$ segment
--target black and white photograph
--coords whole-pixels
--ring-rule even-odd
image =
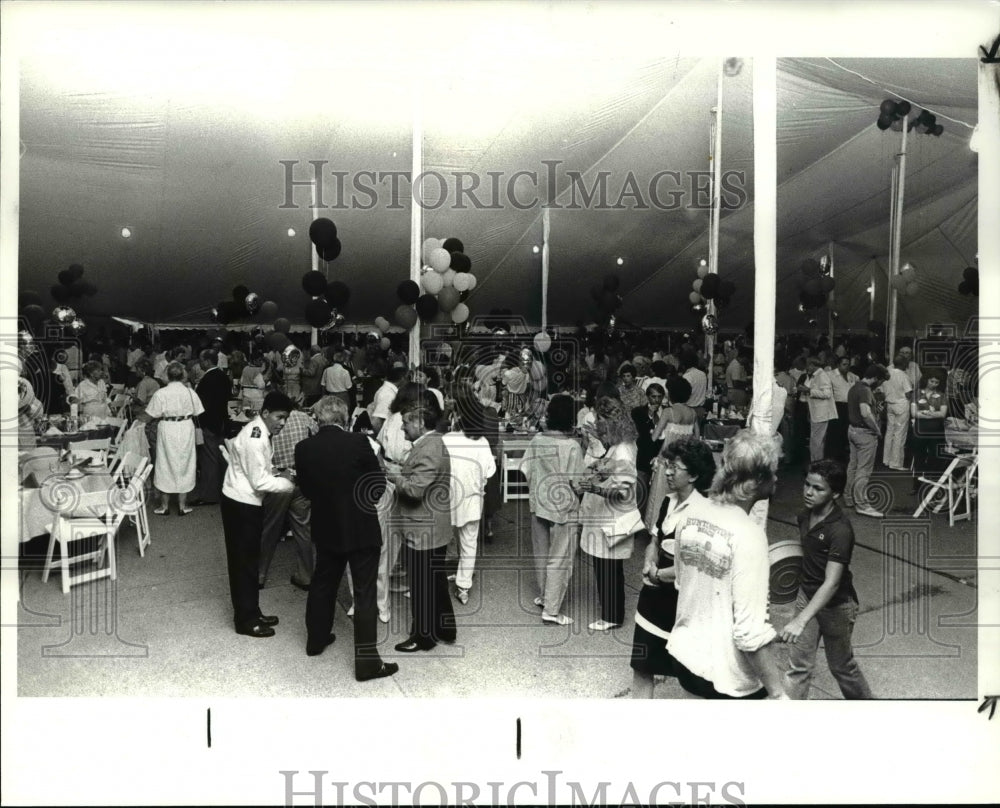
[[[982,1],[893,3],[441,2],[0,2],[0,294],[3,804],[710,804],[997,801],[1000,591],[994,414],[1000,356],[1000,4]],[[819,779],[820,755],[847,753],[845,776]]]

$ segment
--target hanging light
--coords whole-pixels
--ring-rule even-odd
[[[123,226],[120,232],[123,239],[128,239],[132,236],[132,232],[131,228],[127,226]]]
[[[618,257],[616,261],[617,266],[621,266],[624,264],[624,260],[622,257]]]
[[[295,228],[293,227],[289,227],[288,230],[288,237],[291,238],[295,238]]]
[[[540,251],[540,248],[537,244],[532,247],[532,252],[537,255]]]

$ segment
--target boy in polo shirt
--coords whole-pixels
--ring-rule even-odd
[[[872,699],[873,695],[853,655],[851,637],[858,610],[858,601],[849,567],[855,539],[851,523],[837,502],[846,485],[846,474],[842,465],[832,460],[819,460],[809,466],[804,485],[805,510],[798,517],[803,554],[800,588],[796,603],[797,614],[781,631],[780,638],[790,644],[789,669],[785,676],[785,690],[792,699],[807,699],[819,641],[822,637],[829,667],[845,699]]]

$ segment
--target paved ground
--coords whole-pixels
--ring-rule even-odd
[[[304,593],[288,584],[294,561],[290,542],[280,545],[261,603],[265,612],[281,617],[276,637],[263,641],[237,636],[232,630],[221,523],[217,507],[199,507],[187,518],[152,516],[153,544],[140,559],[131,527],[119,536],[119,577],[116,585],[92,584],[62,596],[57,575],[44,585],[37,570],[24,573],[18,635],[18,694],[26,696],[363,696],[367,697],[508,696],[533,699],[629,697],[632,621],[613,633],[593,634],[588,629],[596,596],[591,569],[579,557],[566,610],[577,622],[564,628],[541,624],[535,596],[525,502],[511,502],[498,518],[496,541],[482,547],[472,599],[467,605],[455,604],[459,622],[459,643],[424,654],[400,656],[401,673],[390,679],[360,685],[353,680],[348,594],[343,589],[335,626],[339,640],[322,657],[305,657]],[[909,480],[880,475],[888,515],[883,521],[854,517],[858,545],[852,565],[862,608],[855,635],[856,652],[877,697],[888,699],[976,699],[976,529],[969,521],[950,528],[944,516],[913,520]],[[799,471],[784,471],[767,530],[772,543],[797,537],[792,521],[799,502]],[[408,600],[395,594],[391,624],[380,626],[381,648],[387,660],[409,625]],[[812,698],[841,698],[821,658]],[[633,614],[639,581],[637,553],[627,566],[627,612]],[[684,694],[672,679],[656,684],[657,698],[681,698]],[[787,606],[772,606],[772,621],[779,626],[789,617]]]

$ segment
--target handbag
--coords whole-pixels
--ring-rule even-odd
[[[192,414],[192,420],[194,420],[195,426],[195,442],[196,446],[204,445],[204,434],[202,429],[198,423],[196,415]],[[194,408],[193,394],[189,392],[192,402],[192,411]]]

